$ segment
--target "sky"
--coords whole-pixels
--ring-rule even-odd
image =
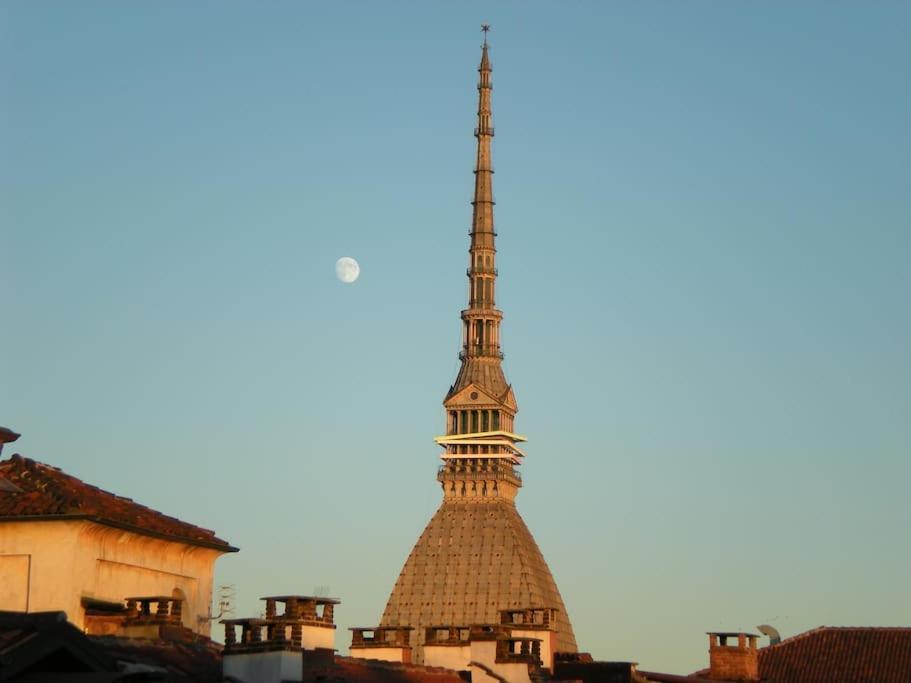
[[[518,505],[560,587],[581,649],[601,659],[638,661],[643,669],[686,673],[707,665],[705,632],[773,624],[786,637],[820,625],[909,625],[911,568],[911,362],[911,88],[911,4],[900,2],[461,2],[5,2],[0,11],[0,421],[24,436],[8,448],[217,533],[242,550],[217,561],[216,583],[235,586],[235,615],[259,615],[261,596],[324,589],[341,600],[337,646],[347,649],[347,627],[376,625],[401,566],[442,497],[435,476],[444,417],[441,402],[457,371],[467,256],[481,22],[491,23],[500,307],[506,371],[520,405],[515,429],[529,438]],[[333,274],[340,255],[359,259],[361,279],[345,286]]]

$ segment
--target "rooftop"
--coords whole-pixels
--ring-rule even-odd
[[[759,650],[759,669],[761,679],[770,683],[830,683],[837,671],[837,680],[845,682],[875,681],[879,683],[908,683],[911,667],[911,627],[828,627],[824,626],[784,640],[777,644]]]
[[[0,521],[16,521],[84,519],[146,535],[217,549],[227,553],[238,550],[215,535],[213,531],[195,526],[84,482],[55,467],[14,454],[7,460],[0,460],[0,479],[14,486],[18,491],[9,490],[8,485],[0,489]]]

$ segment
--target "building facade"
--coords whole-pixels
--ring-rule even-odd
[[[210,531],[170,517],[115,494],[93,487],[57,468],[17,455],[0,462],[0,611],[36,612],[63,611],[74,626],[89,633],[106,628],[108,617],[126,614],[124,604],[139,597],[155,596],[157,605],[180,605],[174,615],[169,608],[167,616],[193,632],[207,636],[210,632],[209,610],[212,601],[214,562],[223,554],[237,550]]]

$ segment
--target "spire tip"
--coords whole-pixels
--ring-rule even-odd
[[[487,39],[488,33],[490,30],[490,25],[486,23],[481,23],[481,29],[484,34],[484,40],[483,47],[488,47]]]

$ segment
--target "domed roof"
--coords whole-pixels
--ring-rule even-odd
[[[548,607],[557,609],[557,651],[575,652],[577,648],[572,628],[559,591],[541,552],[513,503],[502,499],[487,499],[482,502],[467,502],[445,499],[424,530],[405,563],[391,594],[381,620],[381,626],[413,626],[412,639],[416,661],[422,661],[422,646],[425,627],[443,625],[495,624],[500,622],[499,610],[532,607]]]

